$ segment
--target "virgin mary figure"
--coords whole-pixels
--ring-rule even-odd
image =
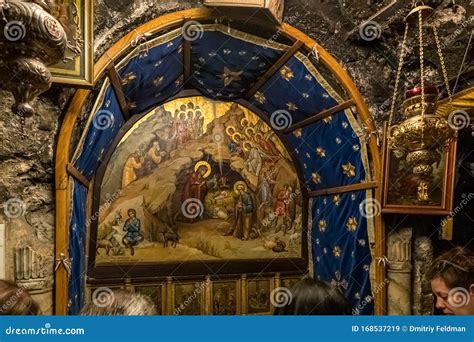
[[[182,203],[189,199],[193,199],[200,202],[199,205],[203,209],[203,206],[207,192],[207,187],[205,179],[210,175],[211,171],[211,166],[205,161],[200,161],[195,165],[194,172],[189,175],[185,183],[181,197]],[[202,216],[203,210],[202,211],[200,216]],[[191,220],[194,221],[194,219]]]

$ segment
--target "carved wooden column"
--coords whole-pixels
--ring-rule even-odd
[[[411,261],[411,250],[412,228],[403,228],[395,232],[390,233],[387,239],[387,247],[388,269],[387,276],[389,280],[388,289],[388,315],[411,315],[411,272],[412,268]]]
[[[429,282],[424,279],[424,276],[428,268],[431,264],[433,260],[433,246],[430,238],[425,236],[420,236],[415,239],[414,256],[413,290],[413,314],[418,315],[433,315],[433,296]]]
[[[45,268],[45,257],[31,248],[30,246],[15,248],[14,251],[14,272],[15,282],[22,288],[29,292],[33,299],[39,303],[42,314],[51,315],[52,313],[52,303],[51,301],[53,288],[49,277]]]

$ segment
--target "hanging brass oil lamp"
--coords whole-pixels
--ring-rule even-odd
[[[388,140],[391,149],[397,151],[400,155],[404,155],[407,162],[410,166],[412,173],[419,179],[417,193],[417,201],[422,204],[430,201],[430,188],[433,169],[433,164],[441,162],[442,152],[449,144],[455,133],[445,118],[435,113],[439,96],[437,87],[425,85],[424,69],[423,26],[424,20],[433,9],[425,5],[419,5],[414,8],[405,19],[405,31],[401,48],[400,57],[389,121]],[[420,84],[407,90],[403,104],[403,121],[396,125],[392,125],[392,121],[406,48],[406,42],[410,25],[416,25],[416,21],[418,26],[419,53],[420,65]],[[443,56],[436,27],[432,26],[433,33],[450,102],[453,103]]]
[[[19,115],[22,121],[36,112],[31,103],[35,97],[50,88],[52,80],[51,74],[47,66],[62,61],[67,44],[67,38],[64,29],[58,20],[50,14],[53,2],[49,0],[36,0],[32,1],[18,0],[0,0],[0,83],[14,95],[15,102],[11,109],[15,114]]]

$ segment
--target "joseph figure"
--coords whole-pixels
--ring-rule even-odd
[[[237,238],[248,241],[252,223],[252,218],[254,210],[254,205],[252,197],[247,188],[245,184],[238,184],[236,187],[237,196],[236,198],[234,210],[234,224],[233,228],[226,233],[225,236],[232,235]]]

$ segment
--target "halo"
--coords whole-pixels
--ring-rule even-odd
[[[253,138],[255,134],[255,129],[252,127],[248,127],[245,129],[245,133],[249,138]]]
[[[248,119],[244,117],[245,118],[241,119],[240,124],[242,127],[245,127],[249,125],[249,123]]]
[[[251,147],[252,149],[253,145],[250,141],[244,141],[242,145],[242,149],[243,148],[245,152],[249,151]],[[250,145],[250,148],[245,147],[248,145]]]
[[[233,188],[235,193],[238,194],[237,188],[241,185],[245,186],[244,187],[244,191],[247,191],[248,187],[246,183],[243,181],[236,181],[238,182],[234,183],[234,187]]]
[[[243,140],[242,137],[243,136],[239,133],[238,132],[234,133],[231,137],[232,141],[238,144],[239,143]]]
[[[228,136],[233,136],[234,133],[235,135],[236,131],[235,127],[231,125],[231,126],[226,127],[226,132]],[[230,132],[233,131],[233,133]]]
[[[195,173],[201,166],[205,166],[207,169],[206,173],[203,176],[203,178],[207,178],[210,174],[211,172],[211,168],[210,164],[206,161],[200,161],[195,165],[194,169]]]
[[[257,140],[257,138],[263,139],[263,134],[260,132],[256,132],[254,138],[254,140]]]

